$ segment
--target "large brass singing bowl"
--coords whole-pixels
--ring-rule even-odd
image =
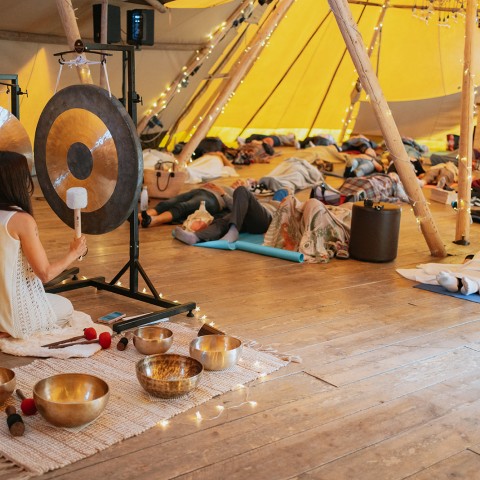
[[[71,373],[55,375],[41,380],[33,387],[33,395],[38,411],[50,424],[60,427],[78,427],[89,423],[97,418],[105,408],[109,398],[109,388],[107,383],[101,379],[90,374]]]
[[[190,356],[196,359],[202,363],[205,369],[210,370],[223,370],[231,367],[237,364],[242,352],[242,342],[237,338],[225,335],[203,335],[191,341],[190,348]]]
[[[0,405],[2,405],[10,396],[13,392],[15,388],[16,384],[16,379],[14,371],[9,369],[0,367]]]
[[[169,329],[157,326],[147,326],[136,329],[133,333],[133,341],[134,345],[139,352],[146,355],[165,353],[169,350],[173,342],[173,332]]]
[[[160,354],[148,356],[136,363],[136,372],[137,378],[141,386],[151,395],[163,398],[172,398],[187,394],[197,386],[200,380],[203,370],[202,364],[198,361],[190,357],[176,354]]]

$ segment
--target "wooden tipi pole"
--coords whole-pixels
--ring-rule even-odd
[[[472,174],[473,136],[474,94],[473,69],[473,37],[476,26],[477,6],[477,0],[467,0],[466,17],[466,30],[464,50],[463,80],[462,87],[461,113],[460,134],[458,166],[459,170],[458,191],[457,214],[455,243],[467,245],[469,242],[471,217],[470,212],[471,190]]]
[[[340,134],[337,141],[340,146],[343,143],[346,131],[351,121],[352,116],[354,108],[360,99],[362,90],[362,86],[360,81],[358,78],[351,92],[350,97],[351,102],[350,106],[347,111]],[[368,50],[368,57],[371,57],[376,43],[379,36],[381,32],[382,28],[383,21],[388,7],[388,2],[385,2],[382,7],[370,43]]]
[[[354,21],[348,5],[347,0],[328,0],[359,76],[363,87],[368,95],[388,149],[394,159],[394,164],[412,205],[416,217],[431,253],[434,257],[446,257],[446,251],[424,197],[404,146],[400,135],[371,64],[362,38]]]
[[[191,138],[185,146],[179,156],[179,163],[184,164],[189,160],[192,154],[199,143],[206,135],[228,100],[243,78],[253,64],[267,42],[268,38],[291,6],[295,0],[278,0],[274,10],[270,13],[269,17],[256,34],[235,65],[231,70],[229,78],[225,83],[223,89],[198,126]]]
[[[220,43],[227,33],[227,29],[236,28],[234,25],[236,19],[249,9],[251,0],[244,0],[220,27],[212,37],[209,43],[194,53],[186,65],[182,68],[182,72],[179,73],[172,83],[160,96],[155,103],[155,107],[150,108],[137,124],[137,131],[140,135],[144,131],[152,117],[159,114],[165,108],[175,95],[177,91],[180,87],[183,80],[187,78],[197,69],[201,67],[203,63],[211,54],[214,48]]]
[[[71,0],[56,0],[57,8],[59,12],[66,36],[69,47],[74,51],[74,44],[76,40],[81,39],[80,34],[75,16],[75,14]],[[87,64],[82,64],[77,66],[77,70],[81,83],[86,84],[93,84],[90,69]]]

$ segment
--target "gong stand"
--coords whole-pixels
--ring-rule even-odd
[[[128,218],[130,225],[130,239],[129,260],[110,282],[105,282],[105,277],[99,277],[81,280],[75,279],[45,288],[51,294],[90,286],[100,290],[104,290],[164,308],[164,309],[115,323],[112,328],[117,333],[188,311],[187,316],[193,317],[193,311],[196,307],[196,303],[192,302],[182,304],[162,298],[155,288],[139,261],[138,208],[138,193],[141,186],[141,181],[137,187],[131,213]],[[125,107],[125,97],[127,101],[127,109],[129,116],[127,123],[130,128],[126,134],[131,136],[130,142],[124,140],[125,148],[119,148],[119,156],[126,155],[129,159],[141,156],[141,149],[135,127],[136,117],[136,103],[141,101],[135,91],[134,82],[135,75],[134,66],[134,46],[123,46],[99,44],[85,45],[85,51],[105,55],[100,50],[123,51],[123,78],[122,87],[123,98],[119,100]],[[77,85],[61,90],[57,95],[69,99],[69,91],[75,94],[74,108],[81,108],[91,103],[92,93],[98,96],[91,109],[100,116],[108,105],[104,100],[109,93],[99,87]],[[65,210],[64,202],[59,199],[50,182],[42,165],[39,173],[45,180],[41,185],[46,197],[53,209],[64,222],[72,226],[73,216]],[[45,134],[42,129],[48,133],[52,123],[47,117],[46,129],[42,118],[43,112],[38,124],[41,124],[40,135],[36,135],[35,146],[36,156],[38,143],[38,158],[43,158],[47,147],[45,143]],[[95,224],[95,218],[91,221],[91,214],[82,215],[82,225],[86,225],[85,233],[101,233]],[[119,135],[114,134],[123,124],[114,117],[111,128],[113,138],[125,138],[125,132],[120,130]],[[138,292],[138,276],[139,272],[152,295]],[[133,171],[118,172],[118,177],[135,178],[134,173],[143,180],[143,163],[141,174]],[[120,216],[112,220],[112,225],[104,226],[108,232],[127,219]],[[129,288],[122,287],[118,284],[120,279],[128,270],[129,276]],[[50,107],[48,103],[44,111],[51,109],[45,116],[51,115],[62,108],[55,104]],[[132,142],[138,144],[139,152],[129,151]],[[98,210],[101,211],[108,206],[114,194],[106,205]],[[75,51],[62,53],[78,53],[77,42]],[[84,95],[82,89],[89,89],[89,93]],[[111,98],[112,103],[119,102],[115,98]],[[131,167],[132,161],[123,163]],[[126,83],[129,91],[124,92]],[[51,151],[58,151],[53,145]],[[62,105],[62,97],[58,103]],[[102,110],[102,102],[106,103]]]
[[[18,75],[10,74],[0,74],[0,85],[7,86],[7,89],[10,89],[11,97],[11,112],[18,120],[20,117],[20,111],[19,96],[26,94],[28,97],[28,92],[22,92],[22,91],[18,84]]]

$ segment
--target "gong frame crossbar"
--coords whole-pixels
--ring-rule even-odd
[[[45,290],[50,293],[56,293],[88,287],[93,287],[99,290],[104,290],[163,308],[163,310],[149,313],[115,323],[112,328],[117,333],[133,328],[151,323],[185,312],[190,317],[194,316],[193,312],[196,308],[196,302],[181,303],[162,298],[155,288],[139,261],[138,207],[136,202],[129,218],[130,228],[130,238],[129,259],[124,266],[110,282],[106,282],[104,277],[81,279],[63,280],[61,284],[46,287]],[[119,100],[124,104],[135,125],[137,120],[136,104],[141,100],[135,90],[135,47],[129,45],[85,44],[85,52],[100,54],[104,51],[122,51],[122,92],[123,98]],[[138,292],[138,276],[139,272],[152,294],[151,295]],[[118,280],[128,271],[129,273],[129,288],[118,285]],[[125,85],[129,85],[126,93]]]

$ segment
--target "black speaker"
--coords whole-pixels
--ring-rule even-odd
[[[108,4],[107,13],[107,44],[117,43],[121,41],[121,27],[120,23],[121,17],[120,7]],[[101,43],[101,26],[102,8],[102,4],[93,4],[93,38],[95,43]]]
[[[154,45],[154,10],[138,9],[127,11],[127,43],[134,45]]]

